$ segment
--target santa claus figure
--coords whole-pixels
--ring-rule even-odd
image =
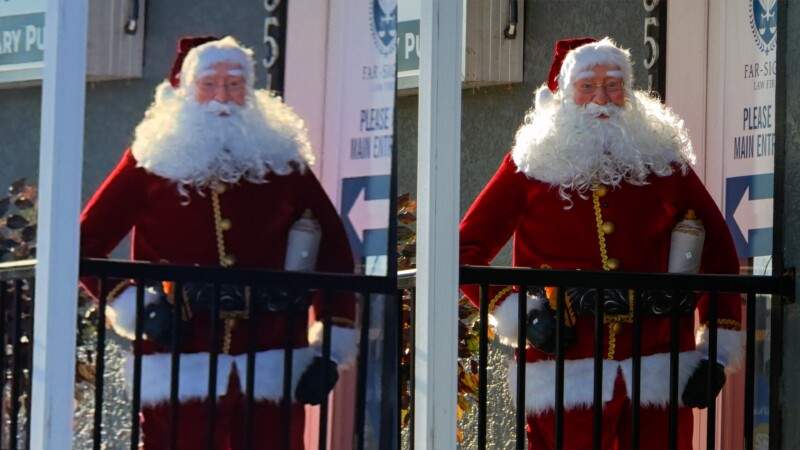
[[[699,272],[737,275],[739,267],[735,248],[723,217],[691,166],[695,157],[683,122],[657,100],[633,89],[630,54],[607,38],[600,41],[584,38],[559,41],[547,84],[538,89],[534,106],[517,132],[513,149],[463,219],[460,229],[460,262],[467,265],[487,265],[513,235],[513,263],[516,267],[644,272],[667,272],[672,230],[686,217],[696,216],[705,228]],[[673,307],[680,309],[678,448],[692,449],[692,407],[704,408],[716,398],[725,380],[725,371],[736,367],[743,351],[740,333],[741,307],[739,295],[718,295],[718,343],[715,361],[709,361],[708,336],[708,296],[644,291],[640,296],[628,290],[603,291],[602,449],[631,448],[633,302],[642,302],[641,374],[639,448],[666,449],[669,441],[670,319]],[[553,449],[555,444],[554,410],[555,368],[555,295],[548,289],[541,295],[521,294],[513,288],[491,287],[489,295],[491,312],[497,321],[497,333],[514,346],[517,342],[519,300],[525,298],[528,314],[526,324],[527,348],[518,352],[520,363],[526,364],[526,406],[530,449]],[[592,448],[594,356],[595,341],[594,290],[567,289],[563,448]],[[464,286],[463,291],[477,304],[478,288]],[[510,387],[515,391],[517,368],[510,368]],[[707,387],[709,370],[716,380],[711,393]],[[695,331],[695,311],[702,325]]]
[[[158,87],[155,100],[137,127],[132,145],[92,198],[81,217],[81,256],[106,258],[126,234],[132,232],[132,260],[171,264],[269,269],[283,269],[318,254],[310,267],[319,271],[353,273],[353,257],[339,216],[309,167],[314,160],[303,121],[292,110],[269,92],[254,89],[254,54],[232,38],[182,38],[170,78]],[[252,449],[280,448],[287,441],[293,449],[303,448],[304,403],[321,403],[337,380],[337,368],[352,363],[356,355],[355,310],[352,295],[333,296],[324,307],[316,296],[278,289],[223,286],[215,307],[215,286],[202,283],[186,283],[178,293],[159,284],[146,287],[143,320],[141,391],[143,443],[146,449],[167,449],[174,438],[179,449],[208,448],[208,395],[212,322],[217,321],[218,339],[213,344],[217,353],[215,449],[241,449],[246,438],[244,411],[250,414]],[[126,279],[109,290],[107,314],[114,329],[123,337],[134,339],[136,319],[136,286]],[[302,219],[320,231],[318,246],[289,250],[292,225]],[[171,347],[178,342],[180,354],[177,423],[173,423],[170,401]],[[255,345],[254,407],[246,408],[247,352],[250,344]],[[321,359],[321,317],[332,323],[331,360]],[[284,355],[287,344],[292,348],[289,408],[284,409]],[[83,286],[98,296],[98,284],[86,279]],[[319,321],[309,330],[309,309]],[[180,314],[180,330],[172,329],[176,314]],[[250,341],[249,330],[255,328],[255,338]],[[176,297],[183,306],[176,312]]]

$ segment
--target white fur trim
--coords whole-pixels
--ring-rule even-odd
[[[733,371],[737,370],[741,366],[744,348],[743,332],[736,330],[722,329],[718,329],[717,334],[717,362],[726,367],[726,370]],[[708,327],[702,327],[696,331],[695,339],[698,353],[699,351],[706,360],[709,354],[709,331]]]
[[[141,396],[141,405],[152,405],[170,400],[171,362],[172,354],[163,354],[142,355]],[[270,350],[255,353],[255,373],[254,396],[256,400],[281,401],[283,393],[283,372],[284,350]],[[182,402],[194,399],[205,399],[208,395],[209,363],[210,354],[206,353],[180,354],[180,367],[178,400]],[[216,384],[216,393],[219,397],[227,392],[229,378],[232,370],[236,371],[242,391],[246,391],[247,354],[233,356],[220,353],[218,357]],[[291,393],[292,397],[300,377],[316,355],[314,349],[307,347],[293,350]],[[125,364],[125,374],[129,391],[132,392],[133,380],[133,357],[128,354]]]
[[[254,81],[254,75],[253,50],[244,47],[234,38],[228,36],[222,39],[205,43],[190,50],[187,54],[181,68],[180,81],[180,87],[192,90],[194,82],[210,67],[219,62],[229,62],[241,65],[248,89],[252,89]]]
[[[518,315],[519,293],[511,293],[506,299],[491,312],[493,318],[495,322],[495,328],[499,338],[500,342],[517,348],[518,336]],[[526,314],[535,309],[542,310],[548,299],[544,298],[527,295]]]
[[[171,100],[175,94],[175,88],[171,85],[169,81],[164,81],[158,85],[155,92],[155,103],[161,103]]]
[[[536,414],[553,409],[555,404],[555,360],[547,360],[526,364],[525,404],[527,413]],[[658,354],[641,357],[640,405],[666,406],[669,401],[669,354]],[[594,395],[594,359],[588,358],[579,360],[568,360],[564,362],[565,385],[563,404],[566,409],[592,407]],[[622,361],[603,360],[602,367],[603,374],[601,399],[604,403],[612,399],[617,374],[620,370],[626,385],[629,397],[632,390],[632,359],[627,359]],[[680,396],[689,378],[700,361],[701,355],[695,351],[679,353],[678,397],[680,402]],[[514,404],[516,404],[516,364],[512,362],[509,368],[509,387]]]
[[[346,367],[352,364],[355,360],[358,353],[358,333],[355,329],[333,326],[331,330],[331,342],[330,355],[332,360],[342,367]],[[322,355],[323,322],[317,321],[309,328],[308,336],[310,345],[317,350],[317,354]]]
[[[136,313],[136,294],[137,288],[134,284],[123,290],[120,294],[109,303],[106,310],[106,316],[114,331],[122,337],[132,340],[135,339]],[[152,288],[145,288],[144,297],[144,305],[146,306],[158,300],[159,296]]]
[[[537,89],[535,93],[535,108],[540,108],[552,102],[554,97],[552,92],[546,84],[544,84]]]

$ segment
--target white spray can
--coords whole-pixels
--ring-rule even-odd
[[[321,228],[318,221],[314,217],[311,209],[306,209],[301,217],[290,228],[288,236],[284,268],[288,271],[312,271],[315,269],[321,238]]]
[[[701,261],[702,252],[705,236],[705,230],[701,222],[695,215],[694,210],[689,209],[683,220],[678,223],[672,232],[668,266],[668,272],[675,273],[695,273],[699,272]]]

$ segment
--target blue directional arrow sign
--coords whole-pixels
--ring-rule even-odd
[[[359,257],[386,255],[388,247],[388,229],[390,213],[390,187],[391,177],[387,175],[342,178],[341,207],[343,222],[355,254]]]
[[[725,219],[731,232],[739,257],[743,258],[759,256],[767,256],[772,254],[773,221],[773,205],[774,173],[761,174],[727,178],[725,194]]]

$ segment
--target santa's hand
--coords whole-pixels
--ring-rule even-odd
[[[682,401],[685,406],[701,409],[707,408],[711,402],[715,400],[725,383],[726,377],[724,367],[718,363],[710,364],[708,360],[702,360],[689,379],[684,389],[682,396]],[[708,378],[709,370],[713,370],[713,384],[711,394],[708,390]]]
[[[549,305],[545,305],[542,309],[535,309],[530,311],[527,317],[526,328],[526,336],[529,343],[535,348],[547,354],[554,354],[556,351],[556,343],[557,323],[556,312],[549,307]],[[564,348],[570,346],[575,341],[575,330],[571,327],[564,327]]]
[[[143,333],[144,339],[154,342],[164,347],[171,347],[173,342],[174,322],[174,310],[173,306],[162,300],[146,305],[144,310]]]
[[[136,314],[136,303],[137,287],[132,285],[123,290],[117,297],[110,301],[107,307],[106,314],[109,323],[117,334],[123,337],[131,340],[135,340]],[[161,298],[161,294],[152,287],[146,287],[144,290],[144,298],[145,312],[148,305],[155,303]]]
[[[327,360],[317,356],[307,368],[300,378],[295,391],[295,397],[297,401],[304,404],[319,405],[326,399],[338,380],[338,371],[337,364],[329,359]]]

